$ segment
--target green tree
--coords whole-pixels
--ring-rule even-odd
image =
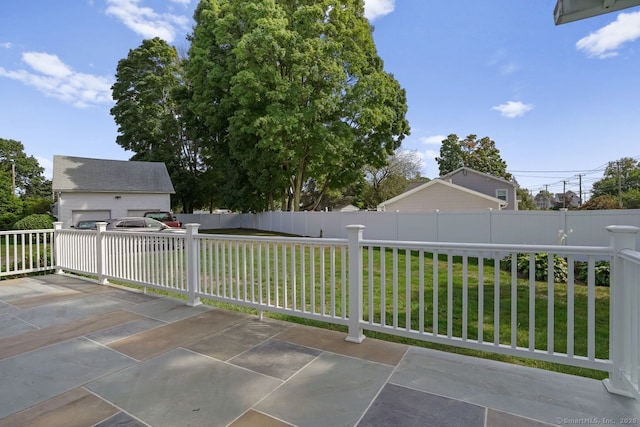
[[[0,138],[0,171],[4,172],[9,179],[3,179],[3,182],[10,192],[15,178],[15,194],[23,199],[30,198],[51,198],[52,193],[51,182],[44,177],[44,170],[35,157],[26,155],[23,144],[18,141]]]
[[[33,156],[28,156],[24,151],[23,143],[13,140],[0,138],[0,230],[12,229],[14,223],[24,216],[34,213],[45,213],[49,211],[52,203],[52,193],[51,182],[44,177],[44,170]]]
[[[205,203],[202,189],[207,185],[202,182],[205,169],[202,158],[202,145],[196,136],[197,120],[186,107],[191,95],[183,76],[182,62],[176,49],[159,38],[155,38],[143,41],[138,48],[130,50],[127,57],[119,61],[117,68],[116,81],[112,87],[113,98],[117,102],[111,110],[119,132],[116,142],[125,149],[135,153],[130,160],[164,162],[171,177],[176,193],[172,202],[173,208],[180,207],[183,212],[191,212]]]
[[[618,204],[616,208],[622,207],[629,209],[633,209],[638,207],[638,197],[637,195],[640,190],[640,162],[631,157],[626,157],[615,161],[609,162],[604,172],[602,179],[594,183],[592,189],[592,198],[602,196],[609,195],[616,198]]]
[[[516,191],[517,196],[520,200],[518,203],[518,210],[533,210],[537,209],[537,207],[534,199],[526,188],[517,188]]]
[[[419,179],[422,163],[420,159],[414,151],[399,150],[388,157],[387,162],[383,166],[377,167],[370,165],[364,166],[365,176],[368,185],[367,192],[364,202],[366,208],[372,209],[382,202],[400,194],[406,189],[408,183],[413,179]]]
[[[619,209],[619,204],[617,198],[611,195],[602,195],[598,196],[592,197],[579,208],[581,210],[600,210]]]
[[[487,136],[477,140],[477,136],[472,134],[461,140],[454,134],[450,134],[442,143],[440,150],[440,156],[436,158],[441,176],[445,175],[461,167],[468,167],[472,169],[509,180],[513,180],[512,175],[506,171],[507,166],[505,161],[501,158],[500,153],[495,144],[496,143]]]
[[[243,210],[284,209],[297,210],[302,207],[305,190],[313,187],[316,199],[357,182],[365,165],[381,166],[410,131],[406,118],[406,94],[393,76],[383,70],[382,60],[378,57],[372,37],[372,28],[364,17],[363,0],[249,0],[241,2],[228,0],[202,0],[195,12],[195,25],[186,69],[193,92],[193,111],[206,123],[206,136],[215,160],[224,163],[226,183],[222,194],[228,204]]]

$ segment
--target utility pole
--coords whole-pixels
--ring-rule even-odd
[[[582,178],[583,174],[578,174],[579,182],[579,206],[583,205],[582,204],[583,197],[582,184]]]
[[[616,161],[617,169],[618,189],[618,195],[619,207],[621,210],[623,206],[622,201],[621,181],[620,165],[620,161]]]
[[[12,170],[12,195],[15,196],[16,194],[16,175],[15,162],[16,161],[12,160],[12,166],[11,164]]]
[[[566,181],[563,181],[563,197],[562,195],[563,203],[563,208],[566,208]]]

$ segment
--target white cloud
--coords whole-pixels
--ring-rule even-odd
[[[54,77],[63,78],[72,74],[71,69],[62,62],[57,56],[46,53],[36,52],[25,52],[22,56],[24,62],[35,70],[43,74]]]
[[[107,5],[106,14],[115,17],[136,33],[146,38],[150,38],[159,37],[170,43],[173,42],[179,29],[183,28],[187,28],[189,19],[185,16],[170,14],[162,14],[156,13],[151,7],[144,7],[140,5],[141,0],[107,0]],[[174,0],[174,2],[182,4],[189,4],[188,0]]]
[[[640,38],[640,11],[638,12],[624,13],[620,13],[615,21],[579,40],[576,44],[576,49],[584,51],[591,57],[606,58],[619,55],[617,51],[624,43],[633,41]]]
[[[505,103],[495,106],[490,109],[494,110],[499,111],[502,116],[509,118],[515,118],[523,115],[534,108],[534,106],[530,104],[525,104],[519,101],[509,101]]]
[[[23,69],[11,71],[0,66],[0,76],[9,78],[35,88],[45,95],[56,98],[80,108],[101,104],[108,104],[112,102],[111,88],[112,82],[110,78],[76,72],[64,63],[55,55],[39,52],[26,52],[21,55],[23,60],[32,70]]]
[[[419,139],[421,143],[429,145],[441,145],[442,141],[448,138],[444,135],[433,135],[435,136],[423,137]]]
[[[0,47],[3,48],[9,49],[13,47],[13,44],[9,42],[3,42],[5,43],[0,43]]]
[[[171,2],[176,3],[182,5],[186,7],[187,6],[191,3],[191,0],[170,0]]]
[[[365,16],[368,20],[372,21],[380,17],[388,14],[394,11],[395,4],[395,0],[365,0]]]

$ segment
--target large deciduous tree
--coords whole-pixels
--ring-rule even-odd
[[[192,111],[206,124],[206,137],[218,166],[225,171],[227,203],[232,207],[244,210],[260,210],[278,207],[293,210],[300,209],[304,190],[312,186],[318,197],[356,182],[361,177],[363,165],[382,166],[408,133],[405,92],[393,76],[385,71],[374,45],[371,26],[365,18],[363,0],[202,0],[195,13],[195,24],[186,71],[193,91]]]
[[[507,166],[505,161],[501,158],[500,153],[495,144],[496,143],[487,136],[477,140],[477,136],[472,134],[461,140],[454,134],[450,134],[442,143],[440,150],[440,156],[436,158],[441,176],[453,171],[461,167],[468,167],[472,169],[509,180],[513,179],[512,175],[506,171]]]
[[[194,207],[200,207],[205,201],[206,195],[202,176],[205,172],[202,160],[202,145],[196,135],[197,121],[187,108],[187,104],[191,97],[188,86],[184,80],[181,60],[176,49],[159,38],[155,38],[143,41],[139,47],[130,51],[127,57],[118,62],[116,80],[112,88],[113,97],[116,103],[110,111],[119,128],[116,142],[125,149],[135,153],[130,160],[165,162],[177,193],[172,206],[181,208],[185,212],[192,212]]]

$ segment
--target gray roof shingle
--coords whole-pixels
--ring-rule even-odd
[[[55,155],[53,161],[53,176],[52,185],[54,191],[73,192],[128,192],[151,193],[167,193],[174,194],[175,191],[164,163],[156,162],[126,161],[98,159]]]

